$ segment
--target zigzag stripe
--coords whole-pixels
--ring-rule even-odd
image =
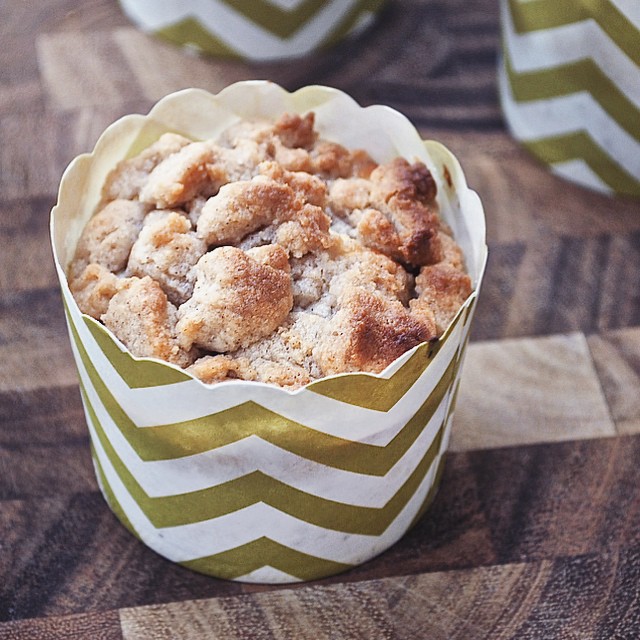
[[[635,196],[640,196],[640,181],[630,179],[627,173],[620,170],[619,165],[611,159],[591,137],[588,133],[578,132],[532,141],[523,141],[523,145],[534,155],[549,164],[564,163],[571,160],[580,159],[615,192],[626,195]]]
[[[300,520],[263,503],[258,503],[227,515],[211,520],[178,526],[158,529],[151,523],[132,496],[112,465],[99,440],[94,439],[96,457],[102,470],[105,494],[116,513],[125,513],[132,527],[146,544],[169,559],[178,562],[186,562],[201,557],[194,554],[195,550],[206,557],[222,553],[266,536],[282,545],[293,547],[298,551],[336,562],[349,564],[361,562],[385,549],[401,537],[421,507],[437,475],[442,458],[440,454],[398,516],[380,536],[372,536],[334,531]],[[249,568],[240,573],[248,573]]]
[[[332,575],[350,569],[352,565],[319,558],[296,550],[273,541],[266,537],[261,538],[230,550],[206,557],[179,563],[192,570],[227,579],[239,580],[243,582],[274,583],[288,583],[298,581],[306,581]],[[92,456],[100,488],[107,502],[114,513],[131,534],[140,539],[114,494],[105,476],[92,444],[91,445]],[[438,466],[434,485],[428,494],[420,511],[420,517],[434,498],[442,475],[443,464]]]
[[[585,60],[541,71],[518,74],[513,70],[509,55],[505,54],[505,65],[515,102],[527,102],[545,100],[582,92],[589,93],[620,127],[636,140],[640,142],[640,108],[626,98],[592,60]]]
[[[640,49],[637,44],[640,39],[640,32],[632,20],[638,20],[637,0],[632,0],[628,4],[622,1],[601,0],[587,4],[570,0],[529,0],[525,2],[509,0],[509,7],[517,33],[523,33],[560,27],[569,24],[592,19],[636,64],[640,66]]]
[[[284,56],[299,55],[330,43],[340,33],[349,31],[362,16],[377,11],[381,4],[381,0],[333,0],[314,10],[312,6],[306,7],[307,19],[303,22],[295,13],[287,19],[267,24],[265,12],[260,8],[262,25],[227,5],[226,0],[222,0],[211,6],[205,5],[180,8],[150,1],[142,7],[140,2],[126,5],[129,15],[149,29],[169,39],[181,42],[190,42],[211,53],[226,55],[236,55],[251,59],[276,59]],[[254,10],[245,4],[243,11],[247,14]],[[272,7],[272,11],[280,11]]]
[[[96,476],[99,487],[105,499],[116,516],[129,532],[137,538],[141,539],[138,533],[130,521],[124,510],[116,498],[110,485],[107,480],[103,469],[98,457],[93,441],[90,441],[90,450]]]
[[[206,574],[233,580],[239,580],[245,582],[265,582],[272,583],[292,581],[287,576],[306,581],[320,578],[342,572],[352,567],[353,565],[333,562],[300,552],[263,537],[255,541],[229,551],[181,563],[185,567]],[[441,458],[433,482],[408,529],[412,528],[420,520],[434,500],[440,485],[444,465]],[[268,571],[261,571],[264,567]],[[269,571],[272,567],[276,570]]]
[[[246,2],[235,0],[217,0],[209,10],[214,15],[217,9],[216,4],[223,4],[240,14],[248,21],[255,23],[265,30],[281,38],[289,38],[317,14],[326,3],[322,0],[304,0],[293,10],[287,11],[262,0],[253,0]]]
[[[433,391],[404,429],[385,447],[350,441],[318,432],[299,423],[295,423],[252,402],[245,403],[228,410],[186,422],[155,427],[138,428],[115,400],[97,372],[80,341],[74,325],[70,323],[70,332],[79,357],[101,402],[137,454],[144,460],[167,460],[201,453],[255,435],[281,448],[308,459],[343,470],[381,476],[385,475],[406,452],[441,403],[451,382],[457,374],[460,361],[459,354],[454,358]]]
[[[304,421],[306,426],[321,432],[342,437],[346,432],[349,440],[382,446],[386,446],[415,411],[416,406],[434,389],[435,382],[444,372],[455,351],[461,333],[467,333],[471,306],[455,320],[447,333],[450,338],[442,346],[422,345],[413,354],[409,353],[389,367],[390,378],[386,379],[366,374],[348,374],[349,386],[343,377],[321,381],[311,389],[304,389],[294,394],[263,385],[230,384],[207,387],[191,379],[171,391],[179,392],[182,401],[178,406],[162,387],[131,391],[119,373],[135,378],[136,365],[147,366],[145,361],[135,362],[131,356],[122,353],[100,324],[81,316],[68,300],[67,315],[72,328],[70,337],[79,336],[90,353],[88,357],[124,413],[139,427],[148,427],[200,419],[205,407],[210,406],[220,412],[250,401],[293,422]],[[372,406],[381,409],[389,405],[393,406],[387,414],[346,403],[348,399],[364,405],[367,393]],[[130,370],[115,370],[111,363],[122,356],[131,365]],[[104,343],[101,347],[93,344],[92,333],[100,336]],[[344,396],[344,387],[350,387],[352,382],[354,386],[353,394]],[[78,322],[72,322],[70,307],[74,309]],[[330,398],[334,394],[339,403]],[[434,357],[436,348],[440,352]],[[65,298],[71,295],[65,291]]]
[[[505,114],[517,137],[523,140],[534,140],[582,131],[586,131],[599,145],[603,151],[611,149],[615,152],[620,169],[634,178],[640,179],[640,143],[618,124],[588,91],[552,98],[519,102],[512,92],[513,85],[502,69],[499,78]],[[575,118],[577,113],[581,114],[580,119]]]
[[[285,576],[274,575],[270,572],[264,572],[255,582],[283,582],[306,581],[340,573],[352,568],[352,564],[336,562],[301,552],[262,536],[258,539],[225,552],[181,563],[185,567],[198,572],[230,580],[252,581],[249,577],[259,570],[265,567],[274,568]]]
[[[195,48],[199,51],[216,57],[229,58],[250,58],[252,57],[237,50],[235,46],[214,34],[201,25],[197,19],[188,17],[173,23],[169,23],[163,26],[149,29],[156,35],[180,46],[188,45]],[[265,60],[270,58],[266,55]]]
[[[281,10],[285,11],[292,12],[296,10],[303,4],[305,0],[264,0],[272,5],[279,7]]]
[[[267,565],[258,568],[244,575],[233,578],[233,580],[246,583],[277,584],[289,584],[295,582],[299,582],[301,579],[291,575]]]
[[[384,477],[358,474],[333,468],[300,457],[253,436],[229,445],[201,454],[175,459],[147,462],[141,460],[102,405],[81,364],[79,370],[81,382],[96,416],[96,423],[100,425],[112,447],[149,497],[160,497],[193,492],[227,483],[258,471],[278,481],[321,498],[344,502],[353,505],[380,508],[387,503],[406,481],[411,470],[417,465],[435,436],[446,414],[449,402],[446,398],[407,451]]]
[[[161,363],[135,359],[119,348],[103,326],[92,319],[84,317],[77,331],[83,334],[85,344],[93,339],[103,354],[97,353],[101,374],[126,409],[126,396],[135,395],[135,402],[145,404],[145,414],[135,421],[140,427],[180,419],[174,416],[178,411],[184,420],[191,407],[198,407],[215,396],[215,402],[221,409],[234,407],[238,402],[231,383],[226,385],[223,392],[221,387],[204,387],[180,371]],[[274,393],[273,388],[257,384],[248,398],[294,420],[299,419],[295,413],[303,403],[306,416],[310,413],[320,414],[335,407],[335,403],[324,400],[320,396],[354,406],[341,406],[341,412],[346,422],[350,423],[355,438],[359,437],[357,424],[368,411],[389,412],[416,385],[428,366],[436,370],[441,364],[431,364],[443,344],[442,340],[420,346],[411,354],[407,354],[385,372],[383,377],[366,374],[349,374],[349,384],[345,385],[344,376],[320,380],[293,394],[286,392]],[[158,387],[165,384],[189,383],[190,403],[182,408],[168,402],[164,390],[150,387],[146,383],[155,374],[159,379]],[[365,417],[370,432],[372,423],[389,420],[384,416],[370,414]],[[446,335],[456,331],[458,323],[468,323],[461,313],[454,321]],[[445,348],[439,360],[450,358],[450,352]],[[188,384],[183,384],[179,391],[185,397]],[[243,399],[247,399],[246,384],[241,391]],[[134,394],[128,394],[130,389],[140,389]],[[89,336],[83,329],[86,324]],[[438,372],[430,371],[429,377]],[[145,382],[140,385],[139,378]],[[304,403],[300,402],[304,394]]]
[[[602,72],[628,99],[636,104],[640,104],[640,72],[638,67],[609,37],[598,25],[591,21],[570,24],[561,27],[519,35],[515,31],[511,17],[504,3],[502,9],[502,18],[505,48],[509,55],[513,70],[518,73],[537,71],[560,66],[586,59],[592,59]]]
[[[548,100],[523,104],[514,103],[505,72],[501,69],[500,82],[503,111],[513,133],[532,153],[547,163],[565,163],[571,160],[582,159],[599,178],[615,192],[631,195],[638,195],[640,191],[640,146],[606,114],[590,96],[583,94],[554,99],[551,105]],[[607,149],[614,149],[620,159],[611,158]],[[575,117],[576,113],[584,114],[578,122]],[[551,119],[550,112],[556,117]]]
[[[275,542],[265,537],[229,551],[181,563],[185,567],[206,574],[233,580],[239,580],[245,582],[263,582],[272,583],[292,581],[290,577],[305,581],[316,579],[342,572],[352,567],[353,565],[333,562],[300,552]],[[420,520],[434,500],[440,485],[444,465],[441,461],[437,468],[433,482],[417,513],[410,524],[409,530]],[[261,571],[264,567],[268,571]],[[276,570],[269,571],[272,567]]]
[[[445,420],[437,432],[426,452],[412,473],[388,502],[381,508],[357,506],[323,498],[290,486],[261,472],[256,471],[234,480],[193,492],[161,497],[150,497],[120,458],[105,433],[88,398],[85,388],[81,385],[84,403],[91,422],[94,441],[96,437],[113,467],[133,498],[155,527],[173,527],[217,518],[258,503],[267,504],[283,512],[321,527],[364,535],[380,535],[397,516],[428,471],[439,449]]]
[[[573,158],[568,160],[556,163],[551,166],[553,173],[567,179],[572,180],[597,191],[611,195],[615,193],[613,189],[602,180],[589,166],[582,158],[578,159]]]
[[[303,0],[291,8],[284,8],[264,0],[252,0],[248,2],[241,0],[208,0],[195,7],[193,2],[181,9],[177,9],[168,3],[159,5],[155,0],[139,0],[131,4],[126,0],[123,4],[129,14],[136,18],[140,19],[144,16],[146,22],[151,14],[156,26],[179,22],[188,17],[199,19],[202,24],[209,27],[213,24],[225,21],[229,15],[236,14],[243,17],[246,22],[253,23],[262,29],[282,39],[289,38],[303,27],[326,7],[326,0]],[[359,2],[354,5],[361,11],[365,8],[370,11],[377,11],[382,4],[382,0],[368,0],[364,2]]]

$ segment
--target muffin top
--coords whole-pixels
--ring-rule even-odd
[[[183,367],[208,384],[230,379],[257,380],[292,389],[324,376],[353,371],[380,372],[401,354],[420,343],[440,336],[471,292],[471,282],[465,271],[463,254],[438,214],[436,183],[424,163],[398,158],[378,166],[367,153],[320,139],[314,127],[314,113],[303,116],[285,114],[276,122],[240,122],[215,140],[195,141],[168,132],[137,156],[120,162],[106,179],[97,211],[84,228],[68,271],[70,287],[81,311],[103,322],[135,356],[159,358]]]

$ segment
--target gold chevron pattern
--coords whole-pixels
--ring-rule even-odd
[[[157,35],[181,45],[188,45],[211,55],[255,59],[274,59],[294,55],[303,55],[313,50],[331,45],[343,38],[379,11],[385,0],[346,0],[341,3],[328,3],[323,0],[301,0],[296,4],[287,8],[268,0],[209,0],[208,5],[171,2],[163,3],[162,18],[158,24],[158,5],[153,2],[138,2],[134,4],[131,0],[120,0],[123,7],[134,20]],[[145,18],[145,12],[149,14],[149,22]]]
[[[292,393],[271,385],[239,381],[207,386],[172,365],[155,360],[134,358],[101,324],[81,314],[69,290],[62,264],[67,264],[78,217],[93,210],[89,195],[80,214],[76,198],[62,198],[52,213],[52,237],[73,353],[76,361],[96,472],[101,489],[117,518],[146,545],[171,561],[211,575],[256,582],[288,582],[322,577],[364,562],[394,544],[430,505],[437,488],[450,433],[461,366],[486,258],[484,217],[478,196],[468,189],[457,160],[440,144],[421,141],[415,130],[388,110],[379,110],[380,131],[400,146],[395,153],[430,157],[439,180],[451,179],[452,189],[442,191],[442,212],[456,232],[461,231],[468,268],[476,287],[441,338],[410,350],[379,375],[356,373],[322,379]],[[311,87],[291,95],[271,83],[236,84],[215,96],[194,90],[177,93],[158,103],[147,117],[129,116],[113,124],[100,139],[92,155],[76,159],[62,179],[61,193],[86,192],[86,171],[93,171],[95,180],[134,146],[147,144],[160,130],[182,131],[197,139],[202,128],[219,127],[221,114],[245,112],[247,102],[257,108],[281,100],[283,109],[299,112],[316,109],[326,117],[361,110],[349,97],[329,88]],[[212,116],[192,132],[179,104]]]
[[[278,580],[305,580],[341,572],[388,547],[422,515],[435,495],[450,427],[461,360],[475,297],[459,314],[445,336],[460,345],[457,349],[442,349],[442,343],[423,344],[388,378],[357,374],[341,378],[339,394],[329,378],[309,389],[338,414],[345,402],[363,412],[388,413],[404,403],[429,367],[438,366],[443,372],[431,392],[414,402],[410,417],[385,446],[342,438],[293,420],[251,400],[212,413],[209,406],[198,418],[140,428],[122,406],[123,392],[132,396],[152,390],[151,379],[158,378],[157,390],[173,393],[188,384],[200,385],[181,372],[159,362],[135,359],[123,352],[108,332],[92,319],[82,316],[69,296],[64,304],[81,380],[81,391],[92,438],[92,453],[100,486],[111,509],[129,530],[154,550],[192,569],[230,579],[250,579],[255,571]],[[275,477],[262,469],[257,458],[254,470],[229,480],[216,480],[213,467],[210,485],[186,491],[145,483],[140,471],[161,464],[163,472],[186,457],[199,467],[204,455],[224,455],[230,446],[246,443],[257,438],[283,453],[314,464],[318,475],[304,479]],[[393,489],[382,504],[372,505],[346,492],[344,499],[328,495],[321,474],[331,472],[346,473],[354,484],[361,479],[384,486],[393,481]],[[210,537],[212,543],[197,551],[184,546],[193,531],[196,538]],[[232,532],[244,525],[244,537],[225,542],[227,520]],[[110,372],[94,363],[103,356],[113,368]],[[114,375],[121,381],[121,389],[112,393]],[[305,544],[299,544],[300,531],[305,531]],[[347,391],[354,382],[351,403]],[[443,364],[436,361],[441,355],[449,360]],[[339,540],[346,540],[344,550],[339,547]],[[288,393],[274,388],[273,394]]]
[[[624,4],[611,0],[601,2],[577,3],[566,0],[502,0],[504,62],[501,76],[501,97],[504,114],[512,132],[530,152],[560,174],[582,184],[605,192],[640,196],[640,32],[637,18],[624,11]]]

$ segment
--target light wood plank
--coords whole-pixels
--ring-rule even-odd
[[[589,336],[588,341],[600,379],[619,433],[640,433],[640,326]]]
[[[185,88],[194,87],[204,88],[215,94],[228,85],[240,80],[251,78],[251,73],[245,64],[237,61],[223,60],[191,54],[176,46],[132,28],[123,28],[114,32],[113,37],[136,78],[146,98],[155,102],[168,94]]]
[[[113,38],[112,31],[87,31],[85,32],[66,32],[40,35],[37,41],[38,60],[44,85],[52,105],[59,109],[73,109],[83,106],[116,104],[145,97]]]
[[[518,339],[470,344],[464,367],[454,424],[451,448],[455,450],[475,449],[608,436],[613,436],[616,432],[584,336],[579,334],[530,339]]]

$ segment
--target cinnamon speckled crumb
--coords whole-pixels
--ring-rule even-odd
[[[399,158],[378,166],[364,150],[349,150],[336,143],[318,138],[313,112],[302,116],[285,114],[276,122],[240,122],[214,140],[192,141],[175,134],[166,134],[142,153],[118,164],[105,182],[101,207],[84,229],[69,269],[70,287],[82,311],[102,321],[135,355],[160,358],[184,368],[207,384],[236,379],[267,382],[293,389],[330,374],[355,371],[379,372],[408,349],[442,334],[472,289],[464,267],[463,253],[438,215],[436,182],[424,164]]]

